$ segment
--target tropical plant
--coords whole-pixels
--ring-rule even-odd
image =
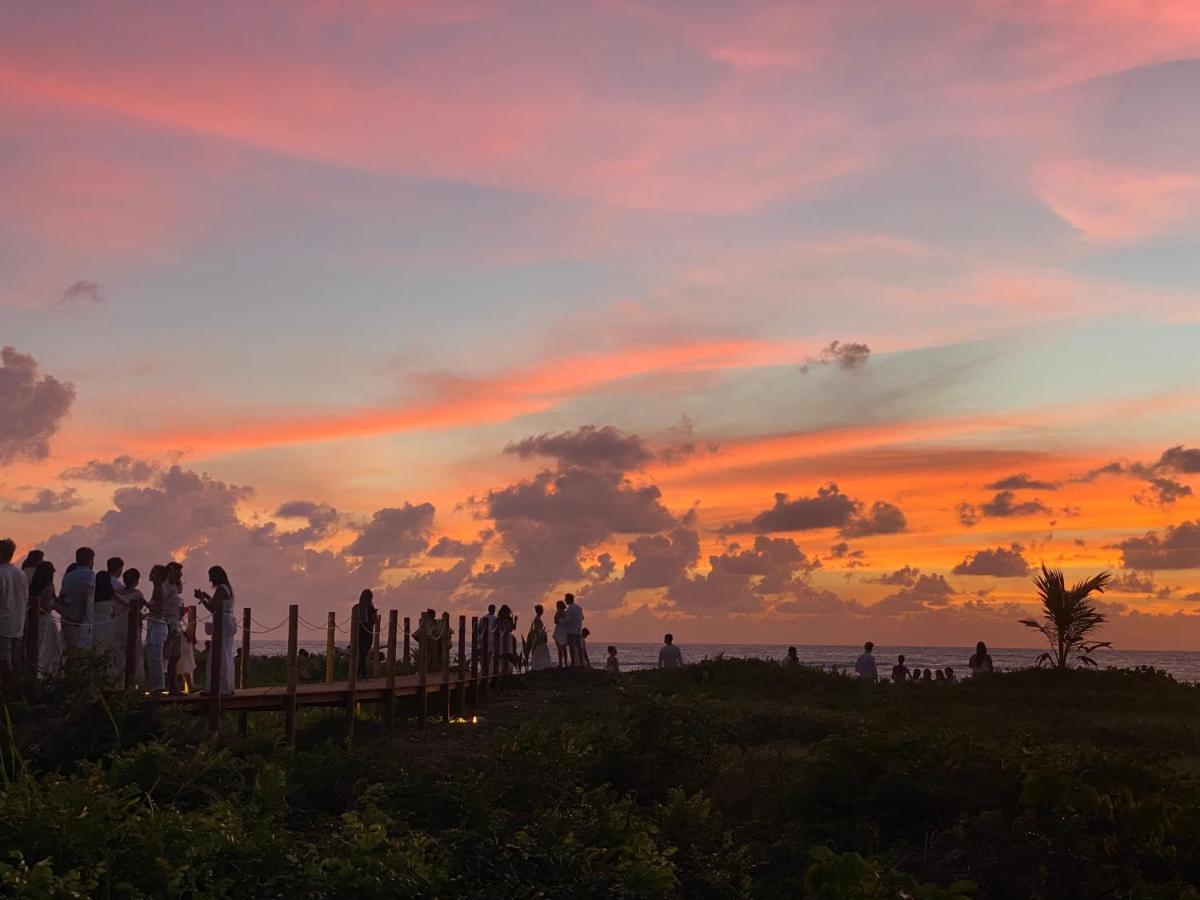
[[[1111,572],[1104,571],[1067,589],[1063,572],[1058,569],[1049,569],[1043,564],[1040,572],[1034,578],[1043,610],[1042,620],[1022,619],[1020,623],[1040,632],[1048,642],[1050,649],[1038,657],[1038,666],[1049,665],[1058,669],[1069,668],[1072,658],[1085,665],[1095,666],[1096,662],[1091,655],[1097,649],[1111,647],[1111,642],[1090,640],[1091,635],[1107,620],[1107,616],[1097,610],[1091,597],[1092,593],[1102,593],[1112,577]]]

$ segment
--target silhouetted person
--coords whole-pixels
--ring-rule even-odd
[[[864,652],[860,654],[855,663],[855,670],[861,680],[873,683],[877,682],[878,677],[875,659],[873,655],[874,643],[868,640],[864,645]]]
[[[564,617],[571,666],[575,667],[583,665],[582,635],[584,616],[583,610],[576,601],[573,594],[568,593],[563,596],[566,607]]]
[[[496,618],[496,604],[489,604],[485,615],[480,618],[477,624],[479,640],[481,644],[493,640],[493,630],[495,626]],[[492,645],[491,642],[486,644],[490,653]]]
[[[956,678],[952,667],[946,667],[945,671],[946,681],[952,683],[956,681]]]
[[[790,667],[794,667],[799,665],[797,649],[795,646],[789,646],[784,661],[785,666]]]
[[[682,667],[683,663],[681,651],[673,642],[673,634],[669,633],[664,635],[664,644],[659,653],[658,669],[674,669]]]
[[[526,650],[531,671],[541,671],[550,668],[552,664],[548,644],[548,637],[543,619],[544,607],[540,604],[536,604],[534,608],[534,618],[529,630],[526,640]]]
[[[165,608],[166,600],[166,593],[164,589],[167,577],[167,568],[162,565],[153,565],[148,575],[148,579],[151,585],[151,596],[147,606],[147,618],[145,634],[144,654],[147,673],[147,686],[150,692],[157,693],[163,692],[166,687],[164,669],[167,639],[169,634],[169,627]]]
[[[29,551],[25,559],[21,565],[21,570],[25,575],[27,580],[31,585],[33,576],[39,564],[44,561],[44,552],[39,549],[34,549]]]
[[[946,678],[944,671],[940,668],[935,671],[935,682],[945,682]]]
[[[905,682],[909,677],[909,670],[905,663],[905,654],[899,654],[897,664],[893,666],[892,673],[892,678],[893,682],[898,683]]]
[[[556,648],[559,668],[566,667],[569,661],[566,616],[566,603],[561,600],[556,602],[556,610],[553,617],[553,628],[552,635]]]
[[[97,573],[94,598],[93,645],[95,652],[107,656],[111,670],[124,655],[120,652],[124,646],[123,635],[117,635],[113,617],[117,590],[123,586],[120,580],[124,567],[124,561],[118,557],[111,557],[106,562],[105,570]]]
[[[923,672],[922,681],[932,683],[933,679],[931,670],[927,667]]]
[[[11,688],[15,669],[21,658],[21,649],[29,603],[30,585],[21,569],[12,563],[16,550],[16,544],[10,539],[2,539],[0,543],[0,688],[6,692]]]
[[[605,667],[606,673],[611,676],[616,676],[620,674],[620,666],[617,653],[617,647],[610,645],[607,649],[607,657]]]
[[[163,594],[163,603],[168,630],[165,648],[166,680],[167,686],[171,693],[176,693],[180,690],[177,675],[179,659],[182,653],[183,631],[182,621],[184,606],[182,601],[183,581],[183,567],[181,563],[173,561],[165,565],[166,574],[162,582]],[[213,622],[206,625],[207,633],[212,634]]]
[[[358,637],[358,654],[356,671],[358,679],[366,679],[372,671],[371,667],[377,611],[373,603],[373,592],[369,589],[364,589],[361,593],[357,605]]]
[[[62,643],[59,628],[52,613],[57,602],[57,595],[54,584],[55,567],[51,562],[44,560],[36,566],[30,587],[31,608],[35,606],[40,613],[35,616],[37,631],[37,655],[31,661],[39,677],[48,677],[58,672],[62,662]],[[26,627],[30,631],[30,623],[27,618]]]
[[[128,638],[130,626],[129,617],[138,615],[145,606],[145,598],[139,587],[141,575],[138,569],[131,567],[123,572],[120,586],[116,589],[113,601],[113,630],[115,638],[115,651],[113,655],[112,674],[114,678],[120,678],[125,670]],[[135,659],[140,659],[142,654],[140,628],[137,629]],[[134,676],[137,683],[141,683],[142,679],[136,670]]]
[[[95,552],[85,546],[77,550],[74,565],[68,569],[62,580],[60,590],[60,614],[62,622],[62,637],[66,653],[90,650],[93,644],[94,605],[96,578],[92,569],[95,558]]]
[[[986,644],[982,641],[977,643],[975,654],[970,657],[968,664],[973,678],[994,672],[992,659],[989,654]]]
[[[580,649],[582,662],[582,666],[591,669],[590,659],[587,642],[590,635],[590,630],[586,627],[582,629],[580,637]]]
[[[210,612],[212,617],[213,634],[217,634],[216,629],[221,629],[222,645],[220,680],[218,684],[215,678],[214,655],[210,650],[208,656],[208,672],[205,680],[208,691],[212,693],[219,691],[222,696],[233,696],[235,680],[235,650],[236,618],[234,614],[234,594],[225,570],[219,566],[212,566],[208,571],[208,577],[213,589],[212,595],[198,589],[193,594]]]

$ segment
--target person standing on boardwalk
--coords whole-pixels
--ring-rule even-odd
[[[30,589],[24,573],[12,563],[16,550],[16,543],[9,539],[2,539],[0,543],[0,689],[7,693],[11,688],[16,665],[20,659],[22,639],[24,635]]]
[[[664,644],[659,653],[658,664],[658,668],[662,670],[679,668],[683,666],[683,661],[681,651],[673,642],[673,634],[669,633],[664,635]]]
[[[183,613],[182,592],[183,587],[182,576],[183,568],[182,564],[172,561],[165,566],[165,576],[162,582],[164,615],[167,627],[167,633],[164,652],[166,671],[166,686],[173,695],[180,690],[177,678],[178,661],[181,653],[182,630],[181,621]]]
[[[864,651],[857,659],[855,665],[855,669],[860,679],[872,683],[876,683],[878,678],[876,664],[873,654],[874,647],[873,642],[869,641],[864,644]]]
[[[972,677],[976,677],[993,673],[994,669],[992,659],[989,654],[986,644],[982,641],[977,643],[976,651],[970,658],[968,664]]]
[[[526,640],[526,651],[531,671],[540,671],[550,668],[552,664],[549,652],[547,632],[543,621],[544,607],[538,603],[534,608],[535,615]]]
[[[564,619],[566,627],[570,665],[575,668],[583,665],[582,635],[584,618],[584,613],[571,592],[564,595],[565,610]]]
[[[553,639],[555,643],[557,652],[558,668],[566,667],[568,663],[568,646],[566,616],[566,603],[561,600],[556,602],[556,609],[553,620],[554,625],[553,632]]]
[[[357,604],[358,638],[357,675],[358,679],[366,679],[372,671],[371,667],[377,611],[373,603],[373,592],[369,589],[364,589],[361,593]]]
[[[93,645],[96,652],[103,655],[107,658],[111,671],[123,671],[121,650],[124,646],[123,634],[116,634],[117,624],[114,619],[116,592],[122,585],[119,579],[124,569],[124,561],[118,557],[107,559],[105,571],[96,573],[96,584],[94,600]]]
[[[31,661],[38,676],[46,679],[59,671],[62,661],[62,647],[59,629],[52,614],[57,600],[54,584],[55,568],[51,562],[44,560],[37,565],[30,586],[31,609],[34,604],[40,612],[36,619],[37,625],[37,657]]]
[[[164,659],[166,642],[169,630],[165,610],[165,592],[164,587],[167,576],[166,566],[153,565],[147,577],[153,587],[148,605],[144,652],[149,692],[160,693],[165,690]]]
[[[73,652],[91,650],[93,641],[94,603],[96,579],[93,570],[95,554],[91,548],[81,547],[76,551],[75,564],[67,571],[62,580],[59,606],[62,623],[62,637],[65,651],[69,654]]]
[[[209,692],[220,691],[221,696],[233,696],[235,668],[234,668],[236,621],[233,608],[234,596],[227,574],[221,566],[211,566],[207,574],[213,589],[212,595],[198,589],[193,594],[210,611],[214,636],[217,628],[221,629],[222,647],[219,684],[215,683],[213,664],[215,657],[211,651],[209,655],[209,668],[206,685]]]
[[[124,571],[121,584],[115,592],[113,603],[113,618],[117,652],[113,655],[112,676],[119,679],[125,670],[126,645],[130,631],[130,617],[139,615],[145,605],[145,598],[138,586],[141,576],[138,569],[132,567]],[[135,636],[136,646],[135,659],[140,657],[142,653],[140,627],[135,626]],[[136,671],[134,675],[136,683],[141,683],[142,679]]]
[[[27,555],[21,566],[21,570],[24,574],[28,582],[32,584],[33,577],[39,564],[44,561],[44,552],[39,549],[32,549]]]

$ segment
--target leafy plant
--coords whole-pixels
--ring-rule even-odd
[[[1040,572],[1034,578],[1043,610],[1042,621],[1022,618],[1021,624],[1039,631],[1048,642],[1050,649],[1038,657],[1038,666],[1050,664],[1055,669],[1068,669],[1073,656],[1079,663],[1095,667],[1098,663],[1090,656],[1095,650],[1111,646],[1111,642],[1090,640],[1090,636],[1107,620],[1106,615],[1098,611],[1090,598],[1093,593],[1102,593],[1113,576],[1107,570],[1067,589],[1063,572],[1058,569],[1049,569],[1043,564]]]

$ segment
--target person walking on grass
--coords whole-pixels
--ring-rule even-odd
[[[681,651],[674,643],[673,634],[669,633],[664,635],[664,643],[659,653],[658,666],[659,670],[676,669],[683,666],[683,661]]]
[[[871,683],[877,683],[878,677],[875,658],[873,654],[874,645],[872,641],[867,641],[864,646],[864,651],[857,659],[855,665],[855,670],[861,680]]]
[[[565,611],[565,618],[570,664],[573,667],[583,666],[582,634],[584,618],[584,612],[571,592],[564,595]]]
[[[0,543],[0,690],[6,693],[10,691],[17,665],[20,659],[22,638],[24,634],[30,591],[30,585],[21,569],[12,563],[16,550],[16,543],[10,539],[2,539]]]

